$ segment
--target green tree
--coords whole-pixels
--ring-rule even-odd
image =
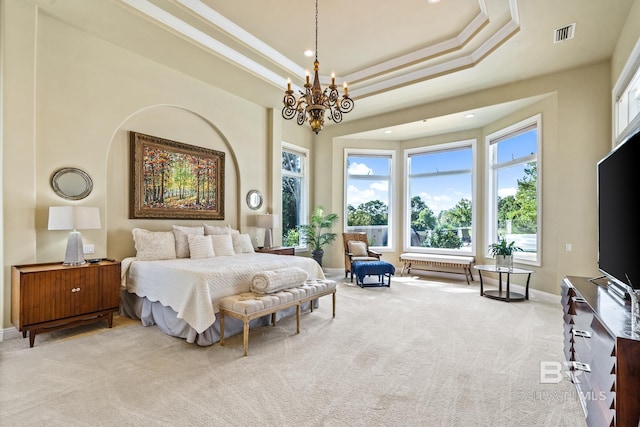
[[[471,227],[472,216],[471,201],[468,199],[461,199],[453,208],[441,212],[438,219],[440,224],[446,224],[456,228],[461,227]]]
[[[299,180],[286,176],[282,177],[282,225],[283,233],[286,233],[291,230],[297,230],[297,226],[299,225],[299,219],[298,217],[300,198]]]
[[[515,234],[524,234],[535,233],[537,230],[537,163],[533,162],[527,164],[524,170],[524,175],[522,179],[517,180],[517,190],[515,196],[509,196],[498,199],[498,233],[503,236],[507,231],[507,222],[511,221],[511,232]]]
[[[287,241],[286,246],[299,246],[299,240],[293,241],[295,235],[299,235],[297,228],[300,222],[299,216],[301,199],[301,182],[300,178],[284,175],[282,178],[282,224],[283,236],[283,245]],[[301,171],[300,156],[283,150],[281,159],[282,163],[281,165],[283,170],[295,172]]]
[[[458,230],[447,224],[441,224],[434,229],[428,242],[428,247],[439,248],[459,249],[462,245],[462,241],[459,236],[457,231]]]
[[[436,226],[437,222],[433,212],[424,202],[419,196],[414,196],[411,200],[411,227],[416,231],[422,231],[432,229]]]
[[[347,210],[348,217],[347,218],[347,226],[354,226],[381,225],[388,225],[388,206],[383,202],[379,200],[373,200],[360,205],[354,209],[352,205],[348,205]]]
[[[300,234],[298,229],[294,229],[289,229],[283,237],[283,246],[298,246],[300,241]]]

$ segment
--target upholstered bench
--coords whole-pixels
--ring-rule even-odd
[[[400,260],[403,264],[400,276],[402,276],[406,267],[408,275],[412,269],[464,274],[468,285],[470,284],[469,279],[474,280],[471,269],[475,261],[474,257],[451,255],[428,254],[416,253],[401,253]]]
[[[390,287],[391,275],[395,275],[395,267],[390,263],[383,261],[354,261],[352,264],[353,271],[356,276],[356,284],[361,287],[378,286],[383,286]],[[365,283],[364,280],[366,276],[378,276],[379,280],[375,283]],[[385,285],[385,278],[387,278],[387,282]]]
[[[243,335],[244,356],[247,356],[249,325],[249,321],[256,318],[271,314],[271,324],[275,327],[276,319],[276,312],[291,307],[296,307],[296,335],[300,330],[300,312],[302,303],[310,302],[310,311],[313,311],[313,300],[331,294],[333,307],[332,315],[335,319],[336,301],[336,282],[332,280],[318,280],[314,282],[306,282],[300,286],[283,290],[276,292],[263,294],[254,292],[247,292],[222,298],[219,303],[220,311],[220,345],[224,347],[224,320],[227,315],[242,320],[244,324]]]

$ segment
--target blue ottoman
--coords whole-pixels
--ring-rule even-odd
[[[383,286],[390,287],[390,281],[391,275],[394,275],[395,271],[395,267],[390,263],[383,261],[355,261],[352,265],[352,269],[356,276],[356,282],[359,287],[372,286]],[[364,283],[365,276],[378,276],[378,282],[372,283]],[[385,283],[385,278],[387,279],[387,283]]]

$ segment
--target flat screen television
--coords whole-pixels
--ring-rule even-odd
[[[610,280],[630,287],[634,289],[640,289],[640,210],[637,206],[640,201],[640,129],[637,129],[632,135],[614,149],[597,164],[598,229],[598,269]]]

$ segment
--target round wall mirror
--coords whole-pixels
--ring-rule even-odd
[[[256,190],[250,190],[247,195],[246,200],[247,205],[250,209],[255,210],[259,209],[262,205],[263,201],[263,198],[260,192]]]
[[[62,168],[55,172],[51,179],[51,184],[54,191],[58,196],[68,200],[79,200],[85,198],[91,193],[93,185],[91,177],[85,171],[75,168]]]

